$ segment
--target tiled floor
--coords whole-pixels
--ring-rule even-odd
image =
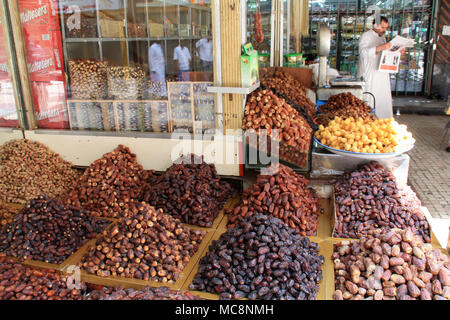
[[[450,134],[450,129],[443,143],[441,143],[445,127],[448,121],[450,121],[450,116],[431,116],[412,114],[405,114],[396,117],[399,123],[406,124],[416,140],[416,144],[414,149],[407,154],[410,155],[409,184],[418,195],[421,200],[423,205],[427,207],[433,218],[443,218],[450,219],[450,153],[446,152],[447,145]]]

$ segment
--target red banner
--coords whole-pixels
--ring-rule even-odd
[[[34,103],[35,114],[38,125],[39,128],[56,129],[70,129],[67,111],[64,103],[66,95],[65,84],[63,81],[50,81],[42,82],[32,81],[32,88]]]
[[[38,38],[32,35],[27,35],[25,40],[26,46],[26,50],[28,69],[31,82],[32,81],[65,81],[63,57],[61,47],[61,36],[60,31],[49,31],[46,33],[40,33]]]
[[[60,30],[58,13],[58,9],[57,0],[19,0],[20,19],[23,27],[32,33],[32,29],[51,30]]]
[[[64,69],[59,19],[56,0],[19,0],[19,8],[26,51],[28,68],[31,81],[48,81],[57,80],[64,81]]]
[[[58,11],[57,0],[19,0],[20,19],[21,19],[27,59],[28,69],[33,96],[36,119],[40,128],[59,129],[65,129],[69,128],[68,118],[65,106],[66,90],[64,66],[60,26]]]

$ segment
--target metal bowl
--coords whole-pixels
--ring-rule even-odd
[[[388,158],[392,158],[407,152],[413,149],[414,148],[414,144],[409,146],[408,147],[396,152],[392,153],[361,153],[336,149],[325,145],[321,143],[320,142],[315,136],[314,140],[317,144],[331,152],[342,156],[352,157],[357,158],[371,160],[375,160]]]

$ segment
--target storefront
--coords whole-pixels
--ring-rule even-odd
[[[231,3],[208,1],[116,1],[106,3],[94,1],[42,1],[22,0],[3,5],[11,24],[3,28],[5,40],[12,36],[14,42],[2,41],[2,90],[1,127],[25,127],[29,134],[36,134],[47,142],[61,136],[105,136],[117,138],[126,134],[155,140],[155,146],[175,132],[185,131],[190,134],[207,134],[218,138],[228,129],[239,129],[244,95],[237,93],[242,86],[239,61],[241,44],[250,41],[259,53],[259,67],[282,66],[300,68],[305,66],[305,58],[316,53],[317,21],[328,22],[332,32],[331,48],[329,59],[330,65],[342,74],[355,75],[358,56],[356,42],[360,34],[366,30],[369,3],[316,3],[312,1],[251,1]],[[410,12],[396,3],[381,8],[392,20],[391,36],[401,34],[415,37],[417,46],[408,52],[399,72],[391,76],[392,91],[417,94],[429,85],[431,65],[428,57],[432,28],[431,3],[416,2]],[[237,165],[243,152],[238,143],[232,153]],[[288,54],[303,53],[303,60],[292,62]],[[22,126],[16,106],[24,110],[23,115],[26,126]],[[258,15],[261,27],[261,37],[255,37]],[[168,162],[162,159],[154,166],[149,164],[145,166],[163,169],[161,165]],[[234,166],[229,173],[239,175],[238,166]],[[14,69],[13,82],[9,70],[11,62]],[[68,159],[75,160],[74,156],[67,154]],[[223,89],[207,89],[216,86]],[[9,52],[13,52],[10,62]],[[21,27],[15,25],[19,20]],[[151,59],[156,59],[152,66]]]
[[[245,95],[248,89],[242,85],[240,67],[241,45],[252,38],[254,21],[245,19],[248,10],[250,17],[256,9],[263,13],[265,43],[269,44],[267,49],[254,46],[269,57],[267,66],[283,65],[284,55],[291,44],[299,48],[299,38],[290,40],[291,1],[263,1],[256,6],[252,2],[170,1],[115,1],[106,3],[95,1],[40,1],[24,0],[4,4],[3,9],[11,23],[4,30],[5,41],[2,56],[3,74],[1,127],[23,128],[25,137],[45,142],[78,165],[86,165],[113,145],[107,145],[103,151],[91,146],[98,139],[116,144],[122,141],[132,141],[137,149],[142,141],[142,150],[135,151],[152,162],[144,164],[148,168],[163,170],[170,162],[167,153],[158,160],[145,150],[162,149],[159,145],[178,144],[181,140],[172,134],[207,135],[212,142],[200,142],[203,149],[209,144],[217,145],[211,154],[227,158],[229,164],[218,168],[222,174],[241,175],[243,152],[239,133],[232,138],[224,138],[227,130],[240,129]],[[7,73],[9,51],[15,71],[12,76]],[[74,155],[90,148],[95,154],[84,152],[86,159]],[[23,113],[23,121],[19,120],[16,110]],[[200,137],[194,137],[194,145],[199,144]],[[273,26],[267,32],[267,25],[271,20]],[[19,96],[14,99],[13,86]]]
[[[354,76],[358,36],[366,29],[366,16],[359,15],[370,3],[346,1],[232,0],[117,0],[113,1],[87,0],[2,0],[1,4],[0,89],[0,158],[4,162],[0,176],[0,220],[6,227],[0,230],[0,277],[5,289],[0,291],[0,299],[99,299],[97,295],[113,299],[163,297],[171,299],[198,296],[207,299],[379,300],[450,299],[448,258],[434,232],[430,214],[408,185],[409,155],[415,141],[410,132],[393,118],[383,119],[363,99],[363,87],[358,81],[334,86],[327,75],[328,65]],[[408,50],[406,62],[411,68],[391,75],[393,92],[421,92],[426,85],[428,47],[424,43],[433,37],[427,29],[432,20],[428,3],[418,3],[409,17],[405,2],[387,10],[393,15],[391,35],[402,30],[415,38],[418,46]],[[26,268],[41,268],[78,276],[86,287],[69,290],[64,282],[53,281],[44,269],[18,284],[9,273],[30,274]],[[305,63],[318,53],[322,56],[315,72]],[[162,285],[179,292],[158,291]],[[176,162],[184,154],[188,163]],[[50,289],[41,291],[40,280]],[[328,99],[317,98],[327,90]],[[21,138],[4,147],[3,142]],[[9,257],[26,258],[20,263]],[[330,27],[318,26],[319,19]],[[119,286],[133,289],[125,293]]]
[[[433,29],[433,15],[435,2],[430,1],[353,1],[309,1],[310,19],[310,29],[309,36],[302,38],[304,53],[316,54],[315,36],[319,22],[327,21],[333,32],[331,52],[335,55],[331,60],[331,66],[344,74],[351,74],[355,76],[357,71],[358,51],[358,42],[361,34],[371,28],[370,18],[374,11],[372,7],[377,6],[383,14],[391,19],[388,34],[389,39],[399,35],[415,39],[416,45],[405,53],[402,59],[401,70],[396,74],[391,76],[391,87],[394,95],[420,95],[428,92],[428,86],[431,81],[431,76],[428,72],[431,65],[432,40],[434,36]]]

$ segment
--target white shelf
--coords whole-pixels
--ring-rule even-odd
[[[259,80],[257,83],[250,87],[217,87],[211,86],[207,88],[208,92],[212,93],[229,94],[241,94],[245,95],[249,94],[261,86]]]

